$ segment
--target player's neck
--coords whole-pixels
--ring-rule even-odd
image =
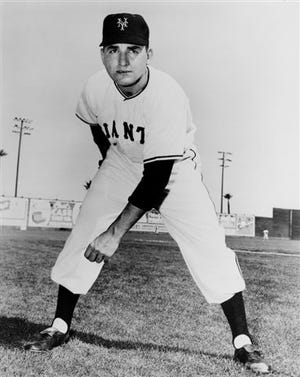
[[[128,98],[135,96],[142,92],[147,85],[148,81],[149,74],[149,70],[147,66],[145,72],[145,73],[133,83],[131,85],[127,86],[121,86],[116,84],[116,85],[123,95]]]

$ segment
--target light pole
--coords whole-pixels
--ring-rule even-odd
[[[224,180],[224,169],[230,165],[226,165],[226,162],[231,162],[232,160],[228,158],[227,159],[227,155],[231,155],[233,154],[229,152],[219,151],[218,153],[223,157],[217,159],[221,160],[221,163],[222,170],[221,177],[221,197],[220,212],[222,215],[223,211],[223,198]]]
[[[14,129],[11,131],[14,133],[18,133],[19,135],[18,153],[17,158],[16,178],[15,185],[15,197],[17,197],[18,185],[19,170],[20,158],[21,146],[23,133],[25,134],[23,135],[28,135],[32,134],[30,132],[33,128],[25,124],[29,124],[33,121],[25,118],[15,117],[13,121],[20,122],[20,124],[16,124],[14,125]]]

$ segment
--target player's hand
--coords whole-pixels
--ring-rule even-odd
[[[113,255],[119,246],[120,240],[109,231],[105,231],[94,239],[94,241],[89,244],[86,250],[84,255],[88,260],[92,262],[101,263],[102,261],[107,262],[109,258]]]

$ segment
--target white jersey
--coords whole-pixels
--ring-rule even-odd
[[[149,71],[148,82],[144,90],[135,96],[126,98],[111,79],[105,70],[101,70],[89,78],[83,90],[76,109],[76,115],[87,124],[100,125],[111,144],[111,148],[116,148],[133,162],[138,163],[145,163],[153,161],[171,159],[182,159],[187,152],[193,147],[194,141],[195,126],[193,123],[188,99],[179,84],[170,76],[150,66]]]

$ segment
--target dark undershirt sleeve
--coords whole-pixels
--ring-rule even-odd
[[[143,177],[132,194],[128,199],[130,203],[137,207],[146,211],[148,211],[154,208],[158,210],[161,205],[168,194],[168,190],[166,189],[172,170],[175,160],[162,160],[148,163],[144,165]]]
[[[110,143],[109,141],[102,130],[100,126],[94,125],[90,125],[90,127],[94,142],[95,142],[99,149],[103,159],[104,160],[106,156],[107,151],[110,145]]]

